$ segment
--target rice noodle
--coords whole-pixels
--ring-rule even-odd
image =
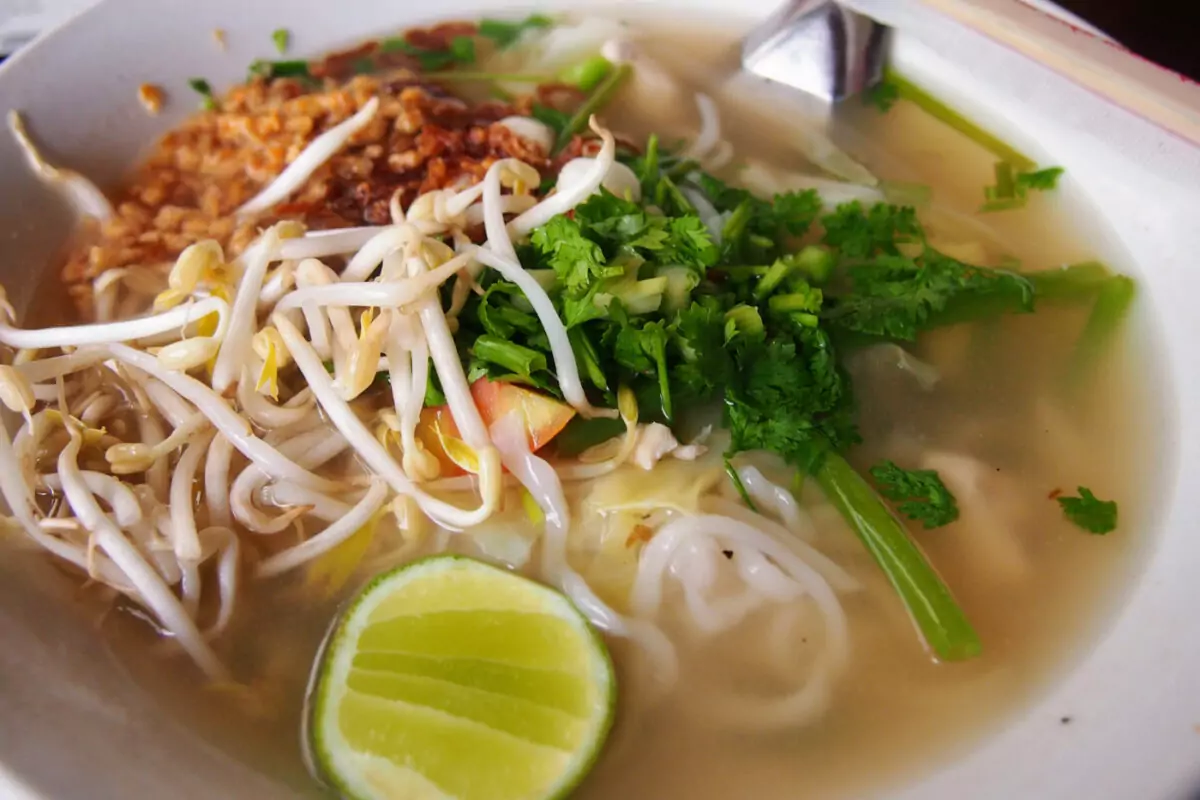
[[[267,210],[285,199],[298,189],[327,161],[346,145],[349,140],[372,121],[379,107],[379,98],[373,97],[354,115],[313,139],[295,159],[269,184],[260,193],[237,209],[237,215],[242,216],[256,214]]]
[[[647,621],[626,618],[607,605],[568,563],[566,551],[570,517],[562,486],[554,469],[550,464],[530,451],[522,419],[514,412],[494,422],[490,431],[505,467],[519,480],[542,510],[545,517],[545,534],[543,539],[542,570],[545,579],[559,587],[595,626],[613,635],[629,638],[637,643],[654,663],[656,677],[661,686],[669,686],[675,682],[678,672],[677,658],[673,646],[657,627]]]

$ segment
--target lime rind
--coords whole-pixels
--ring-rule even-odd
[[[469,750],[475,763],[491,750],[511,755],[512,767],[504,767],[505,779],[535,781],[541,773],[520,774],[521,767],[548,769],[554,778],[535,792],[511,796],[541,800],[567,797],[594,765],[613,722],[616,688],[610,655],[597,633],[566,597],[529,579],[463,556],[439,555],[413,562],[374,578],[334,625],[316,668],[310,690],[311,712],[306,732],[314,765],[345,797],[355,800],[379,800],[386,796],[440,800],[464,796],[429,778],[412,764],[401,764],[348,742],[342,728],[341,711],[349,706],[356,719],[371,717],[373,724],[403,737],[406,722],[415,719],[420,729],[444,742],[484,741],[486,745]],[[534,649],[515,654],[516,663],[487,659],[480,674],[484,689],[474,680],[464,683],[464,670],[479,668],[445,640],[454,625],[445,625],[440,635],[425,622],[426,642],[451,651],[438,656],[393,650],[359,651],[359,643],[368,627],[396,625],[408,632],[423,628],[417,617],[472,609],[499,624],[520,620],[479,605],[490,597],[474,589],[496,581],[495,604],[513,613],[544,615],[557,636],[574,633],[573,651],[587,657],[564,670],[553,659],[554,652],[526,635],[525,645]],[[385,696],[389,685],[381,682],[380,667],[399,669],[396,690],[421,699],[417,704]],[[457,583],[452,607],[421,589],[424,581],[438,593],[437,582]],[[443,757],[438,767],[462,788],[467,762],[450,772]],[[410,615],[396,598],[408,593],[413,599]],[[359,692],[351,685],[374,687],[381,695]],[[438,757],[446,756],[435,741],[428,748]],[[518,710],[529,712],[524,720],[510,718]],[[491,655],[505,655],[491,642]],[[469,705],[472,698],[482,700],[476,709]],[[488,698],[489,686],[501,694]],[[571,750],[560,748],[574,739]]]

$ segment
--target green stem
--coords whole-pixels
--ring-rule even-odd
[[[628,64],[621,64],[614,69],[595,89],[572,116],[560,134],[553,149],[553,153],[557,153],[567,145],[575,135],[587,127],[590,116],[600,110],[632,74],[632,66]]]
[[[1117,275],[1110,278],[1100,289],[1083,330],[1075,346],[1068,369],[1068,381],[1078,386],[1091,372],[1092,368],[1109,345],[1125,320],[1135,296],[1135,284],[1129,277]]]
[[[505,82],[543,84],[556,82],[554,76],[542,74],[506,73],[491,73],[480,71],[445,70],[424,73],[419,77],[423,79],[443,81],[462,81]]]
[[[1057,303],[1068,304],[1084,302],[1094,297],[1113,276],[1106,266],[1098,262],[1084,262],[1076,265],[1021,274],[1033,287],[1035,303]],[[1017,286],[1009,290],[978,294],[969,294],[952,301],[940,311],[931,315],[922,326],[922,330],[985,319],[1005,314],[1025,312],[1025,298]]]
[[[816,480],[873,556],[901,598],[921,633],[928,648],[942,661],[955,661],[969,659],[980,654],[982,646],[977,634],[947,587],[907,533],[903,525],[869,485],[843,457],[829,453],[815,475]]]
[[[915,84],[889,68],[885,74],[884,80],[894,86],[899,97],[914,103],[927,113],[954,129],[1020,170],[1032,170],[1036,168],[1036,162],[965,117]]]

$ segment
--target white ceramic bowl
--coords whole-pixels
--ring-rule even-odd
[[[1126,250],[1142,290],[1136,335],[1150,337],[1159,362],[1155,390],[1165,432],[1157,484],[1148,488],[1157,511],[1138,534],[1149,542],[1144,568],[1100,637],[1065,676],[1000,734],[917,784],[894,790],[900,798],[1084,798],[1121,800],[1183,797],[1200,782],[1200,623],[1200,518],[1193,493],[1200,489],[1200,421],[1185,410],[1200,407],[1200,311],[1200,223],[1200,149],[1077,85],[1049,68],[948,20],[915,0],[855,0],[901,23],[895,55],[905,71],[1018,146],[1068,170],[1072,191],[1087,195],[1110,230],[1115,248]],[[339,0],[207,0],[197,3],[109,0],[26,49],[0,70],[0,109],[22,108],[55,158],[106,184],[115,183],[148,141],[191,109],[191,100],[172,103],[161,117],[149,118],[135,101],[135,87],[144,80],[159,83],[177,98],[189,98],[186,78],[202,74],[219,86],[236,81],[253,58],[269,56],[270,32],[281,25],[291,28],[295,52],[312,54],[384,31],[434,19],[514,12],[507,0],[444,0],[436,5]],[[45,580],[45,562],[6,556],[0,571],[0,796],[19,798],[268,798],[296,796],[295,788],[276,785],[204,744],[149,703],[111,659],[60,579]],[[29,298],[43,266],[59,251],[67,217],[62,208],[30,177],[9,137],[0,135],[0,279],[18,304]],[[1068,26],[1043,27],[1057,52],[1097,53],[1111,75],[1150,80],[1186,113],[1197,111],[1189,95],[1135,59]],[[724,0],[619,4],[664,13],[732,13]],[[746,27],[770,12],[774,0],[740,0],[735,11]],[[1034,13],[1013,0],[970,0],[974,7],[1020,16]],[[228,31],[228,51],[219,51],[210,35],[216,27]],[[569,8],[570,0],[548,0],[541,8]],[[1148,88],[1137,97],[1153,104],[1160,95]]]

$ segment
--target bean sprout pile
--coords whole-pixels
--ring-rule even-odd
[[[796,722],[819,713],[848,654],[846,623],[837,595],[857,588],[853,579],[801,538],[812,527],[793,499],[752,468],[742,468],[742,479],[770,518],[728,500],[715,500],[699,514],[664,510],[641,553],[627,614],[607,604],[567,558],[572,521],[563,483],[601,477],[629,461],[649,470],[661,457],[694,458],[702,445],[681,446],[664,426],[639,424],[630,392],[619,395],[626,435],[575,460],[552,463],[532,451],[516,413],[485,424],[452,337],[457,316],[484,270],[493,269],[520,289],[548,336],[556,377],[566,402],[585,418],[613,413],[589,404],[564,323],[543,286],[520,264],[514,247],[536,228],[624,178],[612,135],[592,118],[591,127],[602,143],[596,155],[567,164],[553,193],[538,199],[539,171],[514,158],[492,164],[479,184],[426,192],[404,209],[394,197],[391,225],[314,232],[294,222],[277,222],[234,259],[212,240],[192,245],[179,255],[162,287],[130,268],[105,272],[94,284],[94,322],[63,327],[22,329],[9,302],[0,305],[0,342],[14,351],[9,365],[0,366],[0,400],[17,415],[0,424],[0,490],[24,534],[50,554],[144,608],[212,681],[234,679],[212,646],[245,601],[240,590],[246,580],[267,580],[304,568],[386,514],[393,514],[402,533],[421,515],[453,537],[491,518],[514,480],[534,500],[544,519],[536,575],[565,592],[599,629],[636,642],[668,686],[677,671],[673,645],[660,624],[666,596],[678,592],[695,627],[708,636],[721,633],[761,606],[810,598],[824,625],[824,650],[796,693],[755,718]],[[320,137],[239,213],[253,216],[286,198],[371,118],[379,104],[373,101],[353,117]],[[467,476],[445,477],[416,434],[432,367],[458,431]],[[365,397],[382,373],[391,385],[386,402]],[[296,544],[261,546],[288,531],[301,533]],[[474,244],[466,232],[482,225],[486,238]],[[705,139],[694,146],[705,154],[720,143]]]

